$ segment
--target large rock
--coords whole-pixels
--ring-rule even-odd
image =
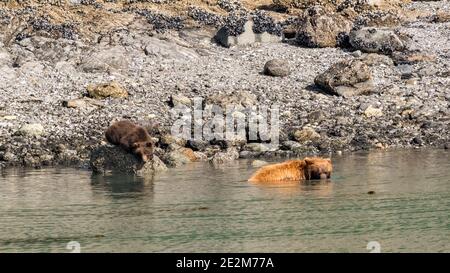
[[[374,117],[379,117],[383,115],[383,113],[382,109],[378,108],[376,108],[370,105],[364,112],[364,115],[369,118]]]
[[[177,167],[191,162],[191,159],[181,151],[179,150],[175,150],[165,154],[165,156],[163,158],[164,162],[171,167]]]
[[[336,95],[347,97],[369,93],[373,90],[372,74],[368,66],[363,62],[354,58],[353,60],[344,60],[333,65],[326,71],[315,78],[315,84],[327,92]]]
[[[113,82],[102,84],[97,84],[99,85],[92,84],[87,86],[87,90],[90,97],[96,99],[101,99],[110,97],[113,98],[123,98],[128,97],[128,92],[118,83],[114,81]]]
[[[403,23],[406,19],[400,10],[390,10],[386,11],[382,10],[375,10],[365,13],[363,13],[354,20],[354,28],[359,29],[365,27],[395,27]]]
[[[256,33],[253,31],[254,27],[254,22],[250,20],[243,25],[242,30],[237,32],[232,30],[231,31],[229,26],[225,26],[220,29],[216,34],[214,38],[217,43],[225,47],[229,47],[237,45],[247,45],[252,44],[257,42],[260,43],[268,43],[277,42],[281,41],[281,38],[275,35],[270,34],[266,32],[260,33]]]
[[[335,47],[342,44],[348,36],[352,26],[351,22],[340,15],[336,13],[329,13],[319,7],[314,7],[307,10],[300,18],[299,28],[297,34],[297,42],[301,45],[309,47]]]
[[[393,66],[394,64],[393,60],[389,56],[381,54],[374,53],[370,53],[362,56],[360,59],[361,60],[369,66],[377,66],[377,67],[381,65],[389,66]]]
[[[183,42],[177,39],[177,35],[173,36],[153,37],[148,37],[144,43],[145,44],[143,49],[145,54],[146,55],[153,58],[162,58],[166,60],[171,59],[179,60],[182,59],[188,60],[191,59],[195,59],[199,57],[195,47],[189,47],[184,45]]]
[[[145,163],[142,162],[134,155],[125,151],[121,148],[117,146],[107,145],[103,145],[91,152],[90,165],[94,173],[104,173],[109,171],[121,173],[133,174],[145,176],[146,175],[152,175],[167,169],[166,165],[156,156],[153,157],[153,160]]]
[[[214,155],[211,159],[210,162],[214,165],[218,165],[228,163],[238,159],[239,157],[239,152],[235,149],[237,148],[229,148],[224,152],[219,152]]]
[[[84,98],[72,99],[68,100],[63,102],[63,106],[67,107],[68,108],[72,108],[89,109],[94,108],[101,107],[104,105],[98,101],[97,100],[85,97]]]
[[[192,100],[188,97],[182,94],[172,94],[170,100],[170,102],[171,106],[175,107],[176,106],[183,105],[189,107],[192,105]]]
[[[289,75],[290,74],[290,70],[289,65],[286,61],[279,59],[272,59],[265,64],[264,69],[264,74],[267,75],[277,77],[284,77]]]
[[[436,56],[432,54],[424,52],[406,50],[406,51],[399,52],[395,52],[391,55],[392,59],[396,65],[407,64],[411,64],[409,65],[415,64],[421,62],[435,62],[436,60]]]
[[[297,142],[301,143],[305,143],[311,141],[316,141],[320,139],[320,134],[316,132],[313,128],[307,127],[305,127],[300,130],[295,131],[294,133],[294,137]]]
[[[380,29],[369,27],[351,31],[349,39],[351,45],[356,49],[358,49],[364,52],[372,53],[391,54],[396,51],[401,51],[405,49],[404,42],[396,35],[394,31],[387,29]]]
[[[247,143],[243,148],[243,150],[260,153],[269,151],[273,151],[273,147],[269,144],[261,143]]]
[[[36,123],[32,123],[34,124],[26,124],[20,127],[19,131],[18,129],[18,134],[21,135],[34,137],[38,137],[44,134],[44,128],[42,124]]]
[[[446,11],[438,11],[435,15],[431,16],[431,22],[438,23],[445,23],[450,22],[450,12]]]
[[[103,72],[109,72],[127,70],[129,67],[131,62],[130,58],[130,54],[124,47],[120,46],[114,46],[114,47],[98,50],[100,51],[95,51],[83,58],[80,67],[83,71],[88,73]]]
[[[228,106],[233,105],[245,108],[254,106],[258,104],[257,96],[253,94],[246,91],[234,91],[230,92],[217,93],[206,98],[206,104],[217,105],[224,109]]]

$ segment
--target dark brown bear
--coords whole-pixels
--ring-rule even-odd
[[[107,141],[112,144],[121,146],[125,151],[135,154],[138,158],[144,162],[151,160],[153,156],[153,142],[149,134],[144,128],[126,120],[124,120],[115,123],[108,128],[105,134]]]

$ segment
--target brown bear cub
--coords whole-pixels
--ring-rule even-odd
[[[332,169],[331,159],[327,159],[314,157],[315,158],[306,158],[302,160],[291,160],[281,163],[264,166],[257,171],[248,181],[257,183],[266,182],[288,182],[305,180],[324,179],[329,179],[331,175]]]
[[[150,161],[153,157],[153,150],[154,144],[148,132],[144,128],[126,120],[124,120],[115,123],[108,128],[105,134],[107,141],[112,144],[121,146],[124,150],[131,153],[135,155],[144,162]]]

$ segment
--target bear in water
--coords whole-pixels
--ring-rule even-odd
[[[153,157],[153,150],[154,144],[151,138],[146,129],[131,122],[126,120],[124,120],[115,123],[109,127],[106,131],[105,135],[108,142],[112,144],[121,146],[124,150],[131,153],[135,155],[144,162],[150,161]]]
[[[332,168],[331,160],[322,158],[312,157],[314,158],[306,158],[302,160],[291,160],[281,163],[264,166],[254,173],[248,181],[257,183],[266,182],[283,182],[320,179],[330,179]]]

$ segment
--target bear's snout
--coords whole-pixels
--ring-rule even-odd
[[[148,156],[144,154],[142,156],[142,161],[144,162],[148,162],[149,160]]]
[[[326,173],[321,173],[320,175],[320,179],[323,180],[328,179],[328,177]]]

